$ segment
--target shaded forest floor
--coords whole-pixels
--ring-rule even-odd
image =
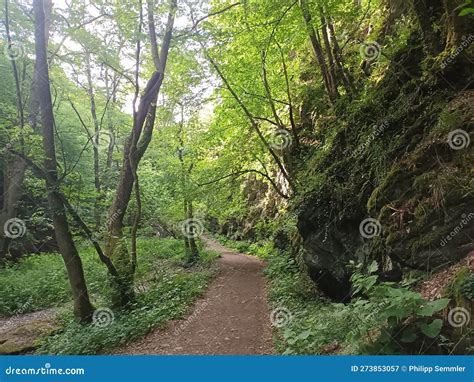
[[[206,249],[218,252],[221,256],[218,262],[219,266],[219,273],[216,279],[212,282],[204,296],[194,305],[193,312],[185,319],[172,321],[165,329],[157,329],[142,339],[118,349],[114,354],[197,354],[204,355],[227,354],[271,354],[273,350],[269,308],[267,304],[265,285],[265,279],[263,273],[264,263],[260,260],[229,250],[210,238],[203,238]]]
[[[49,335],[59,328],[57,321],[56,323],[57,308],[50,308],[25,314],[17,314],[12,317],[0,317],[0,354],[22,353],[34,349],[36,341],[42,336]]]

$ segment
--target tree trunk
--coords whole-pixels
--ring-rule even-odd
[[[184,140],[183,136],[184,118],[184,108],[181,104],[181,119],[177,136],[179,144],[178,153],[181,169],[181,186],[183,194],[184,215],[184,219],[191,222],[194,217],[193,214],[193,209],[192,198],[190,194],[188,176],[190,176],[193,167],[192,163],[187,171],[185,167],[184,154]],[[190,265],[194,264],[199,259],[199,251],[195,239],[193,224],[190,224],[190,233],[184,235],[184,243],[187,260],[185,261]]]
[[[329,81],[331,88],[331,90],[337,99],[339,97],[338,88],[338,80],[336,72],[336,65],[332,47],[329,39],[328,30],[327,20],[322,7],[320,9],[320,16],[322,25],[321,29],[327,57],[328,57],[329,71],[328,69]]]
[[[94,93],[90,60],[90,52],[86,50],[85,62],[86,60],[86,74],[88,85],[88,91],[90,103],[90,110],[94,126],[94,134],[92,138],[93,148],[94,177],[94,183],[96,192],[96,196],[94,204],[94,210],[95,226],[96,230],[99,230],[101,221],[100,207],[101,193],[100,170],[99,159],[99,139],[100,129],[99,122],[97,117],[95,97]]]
[[[320,40],[312,24],[312,18],[305,0],[300,0],[300,6],[307,28],[313,50],[321,71],[322,78],[330,100],[333,104],[337,98],[337,96],[334,92],[330,82],[328,69],[326,64],[325,59]]]
[[[156,104],[164,76],[172,35],[175,15],[177,7],[177,0],[171,0],[170,9],[158,61],[159,65],[148,82],[138,105],[138,109],[134,115],[132,130],[124,145],[123,162],[114,200],[109,210],[108,227],[105,250],[108,257],[111,258],[121,277],[121,287],[117,290],[118,294],[114,298],[114,304],[120,306],[126,306],[134,299],[133,284],[133,260],[128,252],[123,233],[123,221],[131,196],[138,165],[147,148],[152,136],[156,110]],[[139,45],[136,52],[139,53]]]
[[[395,30],[396,22],[402,14],[406,13],[407,9],[409,6],[405,0],[384,0],[381,7],[384,7],[386,16],[384,18],[380,29],[380,33],[377,40],[384,44],[387,36],[392,36]]]
[[[462,37],[472,35],[473,29],[471,16],[458,16],[462,2],[461,0],[443,0],[444,10],[446,19],[447,31],[445,49],[449,51],[453,48],[459,47],[463,42]],[[465,63],[469,65],[469,61]]]
[[[334,60],[336,64],[339,75],[342,79],[345,88],[347,93],[355,92],[356,90],[351,75],[345,70],[343,61],[341,49],[338,43],[334,28],[333,22],[329,22],[328,25],[329,32],[333,43],[333,52]]]
[[[440,53],[441,49],[440,37],[433,27],[432,13],[430,10],[429,6],[433,6],[436,1],[427,3],[427,0],[413,0],[414,11],[416,15],[422,32],[425,48],[428,54],[432,56],[435,56]]]
[[[22,159],[11,155],[5,150],[4,163],[3,201],[2,209],[0,213],[0,265],[4,263],[9,253],[9,247],[11,240],[5,234],[4,226],[7,221],[16,217],[17,215],[17,205],[21,198],[23,190],[22,186],[26,169],[26,164]]]
[[[189,254],[188,263],[190,264],[194,264],[199,258],[199,250],[196,243],[195,237],[194,235],[190,235],[188,239],[189,245]],[[193,205],[192,200],[188,200],[187,203],[187,219],[191,221],[194,217],[193,212]]]
[[[23,182],[27,165],[22,158],[16,155],[12,156],[5,154],[4,167],[3,171],[4,175],[3,200],[2,210],[0,212],[0,227],[3,227],[6,221],[17,216],[17,206],[22,196],[23,190]],[[31,85],[31,91],[29,107],[29,123],[33,130],[37,132],[37,116],[39,113],[39,101],[35,84],[36,62]],[[19,116],[19,124],[21,129],[25,128],[25,104],[22,100],[21,87],[15,59],[11,61],[15,84],[17,101],[17,105]],[[9,252],[9,245],[11,241],[5,234],[3,228],[0,231],[0,265],[3,263]],[[51,18],[52,8],[52,0],[44,0],[45,26],[44,31],[45,41],[46,45],[49,38],[49,26]],[[5,26],[7,38],[7,43],[11,44],[10,26],[9,17],[9,0],[5,0]],[[23,152],[23,141],[20,141],[21,146],[20,151]]]
[[[111,106],[107,108],[107,125],[109,137],[110,137],[107,152],[106,167],[107,171],[110,171],[112,166],[114,145],[115,143],[112,119],[111,116],[110,109],[114,110],[113,109],[116,102],[116,95],[117,79],[115,73],[112,83],[113,87],[111,90],[109,82],[108,68],[105,69],[105,80],[106,94],[107,98],[111,104]]]
[[[54,121],[52,101],[51,97],[45,33],[44,0],[34,0],[33,4],[35,17],[36,69],[37,88],[43,129],[43,148],[45,155],[44,167],[49,176],[56,184],[47,184],[48,200],[53,221],[56,239],[58,246],[66,267],[74,301],[74,315],[79,322],[90,322],[94,308],[90,302],[81,260],[71,234],[62,198],[56,189],[59,185],[57,183],[58,179],[54,135]]]
[[[9,245],[11,240],[7,237],[3,227],[8,220],[16,217],[17,213],[17,205],[21,198],[22,194],[22,186],[26,169],[26,165],[23,160],[15,156],[11,156],[5,151],[3,171],[4,176],[3,189],[3,204],[0,213],[0,266],[4,263],[9,253]],[[15,84],[17,107],[20,128],[24,129],[24,107],[22,99],[21,88],[17,66],[15,60],[10,60],[11,62]],[[9,11],[9,0],[5,0],[5,28],[7,39],[7,46],[11,46],[12,43],[10,30]],[[23,140],[20,143],[22,151],[24,145]]]

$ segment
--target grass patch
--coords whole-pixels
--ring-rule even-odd
[[[18,262],[7,265],[0,273],[0,316],[8,316],[25,313],[58,306],[70,301],[72,297],[64,264],[61,255],[54,253],[26,256]],[[152,270],[156,268],[155,263],[160,260],[164,260],[168,263],[178,265],[184,262],[184,248],[181,240],[152,238],[139,238],[137,243],[138,249],[138,266],[135,278],[138,284],[144,282]],[[79,249],[89,290],[93,300],[100,300],[104,295],[108,297],[108,274],[106,268],[100,261],[94,249],[88,246],[84,246]],[[218,255],[203,251],[201,263],[210,262]]]
[[[223,245],[227,247],[235,250],[241,253],[245,253],[252,256],[255,256],[261,259],[267,259],[270,255],[274,249],[272,241],[261,241],[253,243],[246,241],[242,241],[234,240],[230,239],[223,235],[217,234],[213,237]]]
[[[58,317],[64,328],[59,334],[43,339],[38,354],[94,354],[107,351],[119,345],[142,336],[155,327],[169,320],[179,318],[186,313],[190,305],[203,291],[215,273],[214,262],[219,254],[211,251],[202,251],[200,260],[194,267],[186,269],[182,267],[185,261],[183,240],[151,238],[139,238],[138,243],[138,267],[136,275],[136,284],[137,298],[135,304],[128,310],[113,312],[114,319],[111,324],[103,328],[92,325],[84,326],[75,323],[72,313],[70,289],[62,258],[56,254],[33,255],[24,258],[18,263],[9,265],[0,275],[1,313],[5,315],[20,314],[36,310],[62,305]],[[81,252],[86,278],[93,302],[96,308],[107,307],[110,288],[106,269],[98,259],[93,249],[84,247]]]

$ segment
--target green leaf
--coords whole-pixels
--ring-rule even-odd
[[[446,299],[441,299],[430,302],[421,307],[417,314],[421,316],[432,316],[434,313],[439,311],[445,308],[448,304],[450,300],[445,298]]]
[[[397,317],[393,316],[391,316],[387,318],[387,323],[389,327],[394,327],[398,324],[398,320]]]
[[[470,14],[474,14],[474,8],[464,8],[464,9],[460,11],[459,16],[465,16]]]
[[[304,340],[308,338],[311,333],[311,331],[310,330],[306,330],[304,331],[298,335],[298,339]]]
[[[363,284],[364,289],[369,290],[377,281],[378,276],[370,276],[365,279],[362,284]]]
[[[394,303],[389,306],[381,310],[380,315],[382,317],[387,319],[390,317],[395,317],[399,319],[405,318],[406,317],[410,315],[412,311],[409,306]]]
[[[441,319],[435,319],[429,324],[419,324],[420,329],[427,337],[432,338],[436,337],[440,333],[442,326],[443,323]]]
[[[371,274],[377,271],[378,269],[378,264],[375,260],[369,265],[368,269],[368,273]]]
[[[416,335],[413,328],[412,329],[411,327],[404,330],[400,339],[401,342],[407,343],[411,343],[415,341],[416,339]]]
[[[400,297],[404,295],[405,290],[391,287],[385,287],[383,291],[385,296],[392,297]]]

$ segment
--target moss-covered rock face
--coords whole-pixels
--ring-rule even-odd
[[[315,152],[301,171],[300,178],[313,179],[312,186],[301,191],[303,197],[297,202],[298,228],[306,251],[305,260],[313,279],[326,294],[341,301],[350,291],[348,266],[349,260],[360,261],[376,259],[390,267],[406,267],[427,270],[450,264],[466,256],[474,247],[474,190],[473,171],[474,155],[472,141],[474,92],[455,89],[435,73],[422,73],[423,57],[420,50],[412,49],[398,54],[381,82],[363,101],[351,102],[358,105],[357,109],[343,110],[344,122],[336,118],[326,129],[334,132],[328,149]],[[360,234],[360,223],[368,218],[375,219],[376,236]]]

